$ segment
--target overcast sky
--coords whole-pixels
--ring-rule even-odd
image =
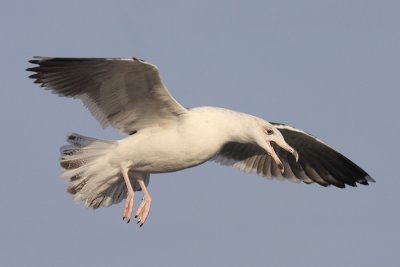
[[[399,202],[400,125],[399,121],[400,79],[400,5],[398,1],[204,1],[57,1],[51,0],[21,1],[1,0],[0,5],[0,82],[1,149],[0,224],[0,266],[359,266],[399,266],[400,223]],[[153,199],[151,214],[145,226],[139,229],[135,223],[127,224],[121,220],[122,204],[93,211],[73,201],[66,191],[66,183],[59,178],[58,150],[65,142],[65,134],[72,131],[99,138],[118,139],[123,137],[115,130],[102,128],[79,101],[57,97],[40,88],[27,78],[28,60],[34,55],[51,56],[103,57],[136,57],[148,60],[159,67],[163,80],[177,100],[187,107],[207,105],[225,107],[253,114],[268,120],[287,123],[314,134],[356,162],[374,177],[378,183],[365,187],[340,189],[265,179],[212,163],[175,173],[152,175],[149,189]]]

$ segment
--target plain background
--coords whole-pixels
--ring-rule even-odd
[[[398,1],[172,1],[55,1],[51,0],[21,1],[4,1],[0,1],[0,102],[1,129],[0,244],[0,266],[386,266],[399,266],[400,233],[399,194],[400,181],[398,171],[400,156],[399,133],[400,5]],[[66,184],[59,179],[58,148],[63,145],[66,133],[72,131],[100,138],[118,139],[123,137],[113,129],[102,129],[80,102],[56,97],[35,85],[27,77],[28,60],[34,55],[92,57],[139,57],[158,65],[164,81],[178,101],[188,107],[207,105],[225,107],[253,114],[271,121],[285,122],[314,134],[359,164],[378,181],[373,186],[341,189],[263,179],[237,170],[211,163],[181,172],[151,176],[150,191],[154,200],[149,220],[143,228],[121,221],[122,204],[95,211],[86,209],[81,203],[74,203],[66,192]]]

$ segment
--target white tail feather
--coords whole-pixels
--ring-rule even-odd
[[[88,207],[96,208],[101,205],[108,206],[122,200],[121,196],[126,197],[122,192],[118,192],[113,188],[120,188],[120,191],[124,191],[124,182],[121,183],[120,175],[118,169],[110,168],[106,160],[108,154],[118,143],[111,141],[101,140],[81,135],[74,133],[67,135],[67,140],[69,144],[60,148],[61,157],[60,162],[62,169],[62,173],[61,177],[69,181],[68,189],[67,191],[74,195],[74,199],[78,201],[84,201]]]
[[[84,201],[86,206],[96,209],[100,206],[109,206],[120,202],[126,197],[127,191],[125,183],[121,175],[119,167],[111,166],[108,160],[108,155],[116,147],[118,143],[113,141],[101,140],[73,133],[67,135],[67,140],[69,144],[60,148],[61,157],[60,162],[62,169],[62,173],[61,177],[69,182],[67,191],[74,195],[75,201]],[[133,177],[133,173],[130,173],[131,181],[134,191],[140,190],[140,186]],[[145,185],[149,184],[149,174],[144,174]]]

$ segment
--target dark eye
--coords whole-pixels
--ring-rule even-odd
[[[274,133],[272,129],[267,129],[267,133],[268,135],[272,135]]]

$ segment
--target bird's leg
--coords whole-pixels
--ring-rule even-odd
[[[134,191],[131,184],[128,174],[129,169],[124,165],[122,163],[120,167],[127,189],[127,195],[125,205],[123,212],[123,220],[126,219],[127,219],[127,223],[129,223],[131,218],[133,206],[134,206]]]
[[[142,227],[148,216],[150,210],[152,199],[147,189],[144,181],[142,177],[141,177],[137,179],[137,180],[143,192],[143,196],[144,195],[141,203],[136,213],[135,219],[136,217],[138,221],[138,222]]]

